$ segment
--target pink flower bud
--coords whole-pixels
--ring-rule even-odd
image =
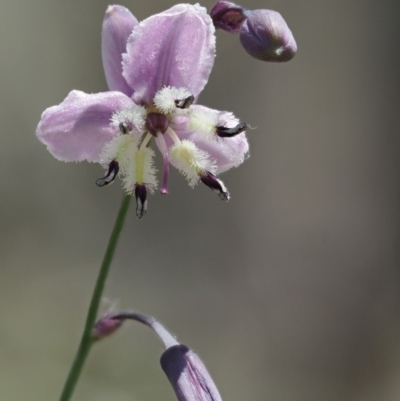
[[[246,18],[244,14],[244,8],[233,3],[225,1],[218,1],[214,6],[210,12],[210,15],[216,28],[219,28],[231,33],[235,33],[239,31],[241,26]]]
[[[246,11],[247,18],[242,25],[240,31],[240,41],[245,50],[253,57],[262,61],[279,62],[288,61],[293,58],[297,50],[297,46],[295,40],[291,31],[280,13],[270,10],[256,10],[252,11]]]
[[[133,320],[144,324],[152,329],[164,345],[165,350],[160,359],[161,366],[170,381],[179,401],[222,401],[220,394],[205,366],[196,353],[185,345],[178,343],[174,336],[170,333],[158,322],[153,318],[133,312],[123,312],[113,316],[113,319],[121,321],[128,320]]]

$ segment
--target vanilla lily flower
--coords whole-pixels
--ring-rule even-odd
[[[154,141],[162,155],[163,163],[160,193],[166,194],[170,163],[188,179],[189,185],[193,186],[200,181],[217,193],[222,200],[229,200],[229,193],[216,175],[242,163],[248,151],[248,144],[245,136],[246,124],[241,122],[230,113],[218,111],[196,104],[196,100],[206,84],[214,62],[215,54],[215,38],[213,22],[204,8],[198,5],[178,4],[166,11],[152,16],[139,23],[127,9],[121,6],[110,6],[105,15],[102,32],[102,56],[109,92],[89,94],[73,90],[63,102],[44,111],[37,129],[37,136],[47,147],[54,157],[63,161],[86,161],[100,163],[106,170],[106,175],[95,182],[100,187],[110,184],[118,175],[122,180],[125,192],[136,196],[138,217],[142,218],[147,209],[147,194],[154,192],[158,185],[155,168],[153,163],[154,151],[148,146]]]

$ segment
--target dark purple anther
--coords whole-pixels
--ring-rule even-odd
[[[210,15],[216,28],[219,28],[231,33],[235,33],[239,31],[243,23],[246,18],[245,13],[245,9],[238,5],[225,1],[218,1],[215,5],[210,12]]]
[[[192,95],[190,95],[190,96],[184,99],[179,100],[175,100],[175,104],[177,108],[184,109],[185,109],[189,108],[192,104],[194,100],[194,96]]]
[[[220,394],[206,368],[196,353],[183,344],[179,344],[168,348],[162,355],[160,360],[162,368],[166,374],[173,387],[179,401],[222,401]]]
[[[240,123],[235,126],[236,127],[230,128],[229,128],[221,126],[217,126],[216,129],[216,134],[220,137],[232,137],[237,135],[243,132],[247,129],[247,124],[245,123]]]
[[[145,185],[141,185],[137,184],[135,188],[135,195],[137,207],[136,208],[136,214],[137,218],[142,219],[146,213],[147,211],[147,190]]]
[[[201,175],[200,174],[200,178],[202,182],[215,192],[217,193],[221,200],[227,201],[230,199],[230,195],[223,183],[213,174],[212,173],[208,171]]]
[[[169,123],[167,118],[163,114],[155,113],[151,113],[147,116],[146,123],[146,127],[148,131],[151,134],[156,137],[159,132],[163,134],[165,133],[168,128]]]
[[[246,11],[247,18],[240,29],[240,41],[245,50],[253,57],[262,61],[279,62],[288,61],[293,58],[297,50],[297,45],[291,31],[280,13],[270,10],[262,10]]]
[[[106,175],[102,178],[96,180],[96,185],[100,187],[106,186],[114,181],[119,171],[119,163],[115,160],[113,160],[109,165],[108,171]]]
[[[122,121],[119,125],[120,132],[123,134],[128,134],[129,132],[133,130],[133,126],[130,122],[130,124],[123,122]]]

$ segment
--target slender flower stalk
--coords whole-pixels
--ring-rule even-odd
[[[124,196],[115,224],[109,240],[93,293],[88,312],[83,333],[81,339],[80,344],[75,357],[61,395],[60,401],[68,401],[70,400],[81,373],[84,363],[95,340],[92,335],[93,327],[95,323],[100,302],[102,297],[103,291],[110,267],[119,238],[129,206],[131,200],[131,196]]]

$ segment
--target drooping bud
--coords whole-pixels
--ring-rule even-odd
[[[116,160],[112,160],[109,165],[108,171],[104,177],[96,180],[96,184],[97,186],[102,187],[107,185],[113,182],[118,174],[119,170],[119,164]]]
[[[136,215],[138,219],[142,219],[146,213],[147,211],[147,190],[145,185],[136,185],[135,190],[136,206],[137,204],[136,211]]]
[[[100,318],[95,324],[92,331],[92,338],[96,340],[100,340],[111,335],[122,325],[123,321],[122,319],[114,318],[114,314],[106,314]]]
[[[253,57],[262,61],[277,62],[283,62],[288,61],[293,58],[297,50],[297,45],[292,33],[281,14],[275,11],[262,9],[264,10],[245,11],[247,18],[242,25],[240,31],[240,41],[245,50]]]
[[[239,31],[243,23],[246,18],[244,14],[245,10],[244,8],[236,4],[225,1],[218,1],[214,6],[210,12],[210,15],[216,28],[219,28],[231,33],[235,33]]]
[[[215,175],[208,171],[204,172],[206,173],[200,175],[200,180],[211,189],[218,194],[219,198],[222,200],[227,201],[230,199],[230,195],[228,191],[224,185],[223,182],[218,179]]]
[[[147,116],[146,123],[146,128],[151,135],[156,136],[160,131],[163,135],[164,134],[168,128],[169,122],[168,124],[168,120],[164,114],[155,113],[151,113]]]
[[[222,401],[222,400],[217,388],[203,363],[194,351],[190,349],[185,345],[179,344],[175,338],[158,322],[153,318],[132,312],[123,312],[113,316],[114,319],[123,321],[128,320],[132,320],[137,321],[151,328],[163,343],[165,350],[160,359],[161,366],[173,387],[179,401]]]
[[[220,394],[206,368],[196,353],[183,344],[179,344],[171,347],[166,350],[161,357],[160,362],[163,369],[173,387],[179,401],[222,401]]]

